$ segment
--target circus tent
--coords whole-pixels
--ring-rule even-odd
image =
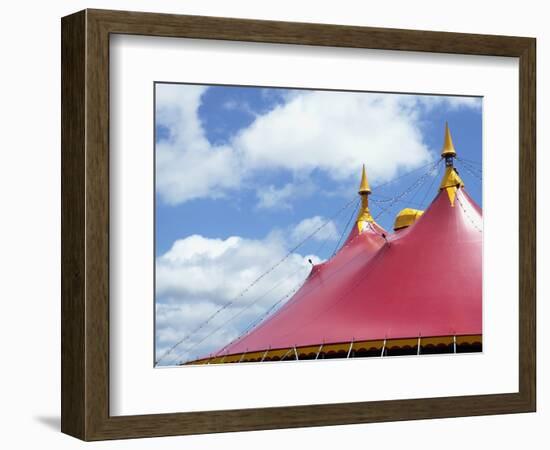
[[[376,223],[369,207],[370,188],[364,166],[359,191],[361,206],[352,229],[339,251],[329,260],[314,266],[302,286],[282,307],[251,330],[212,354],[191,362],[195,364],[376,356],[471,351],[481,351],[482,339],[482,210],[468,194],[454,163],[456,154],[447,125],[441,155],[445,170],[436,196],[424,212],[407,207],[397,215],[392,233]]]

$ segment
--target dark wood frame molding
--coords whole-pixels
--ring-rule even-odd
[[[87,10],[62,18],[62,347],[62,431],[84,440],[95,440],[299,427],[525,412],[536,411],[536,252],[536,95],[536,40],[532,38],[345,26],[100,10]],[[519,149],[520,169],[519,240],[520,244],[519,273],[519,393],[314,405],[235,410],[113,417],[109,415],[109,67],[109,35],[126,34],[359,48],[515,57],[519,58],[520,99],[519,104],[520,130]]]

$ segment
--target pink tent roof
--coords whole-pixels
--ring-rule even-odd
[[[456,189],[456,198],[452,202],[445,189],[441,190],[424,214],[411,226],[389,234],[373,221],[360,234],[355,225],[344,245],[334,257],[322,264],[315,266],[299,291],[279,310],[248,333],[214,354],[219,356],[324,344],[435,336],[482,335],[482,251],[481,210],[462,187]]]

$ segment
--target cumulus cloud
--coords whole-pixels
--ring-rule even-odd
[[[296,194],[297,190],[294,183],[288,183],[278,189],[275,185],[270,185],[263,189],[257,191],[258,205],[259,208],[268,209],[287,209],[291,208],[290,199]]]
[[[292,238],[295,242],[299,242],[307,238],[315,232],[315,233],[311,238],[318,241],[331,240],[336,240],[338,237],[338,232],[335,223],[320,216],[316,216],[304,219],[294,227],[291,234]]]
[[[257,189],[256,196],[258,201],[256,206],[260,209],[292,209],[293,201],[310,196],[312,194],[319,191],[313,183],[309,180],[300,179],[303,177],[296,177],[290,182],[278,187],[272,184]]]
[[[400,96],[342,92],[306,91],[257,119],[234,139],[233,146],[240,150],[248,168],[257,170],[267,167],[285,169],[294,173],[306,173],[318,169],[333,179],[341,180],[355,175],[363,163],[367,163],[371,179],[381,181],[391,178],[401,168],[412,168],[428,161],[431,157],[416,123],[417,113],[408,100]]]
[[[198,115],[201,97],[207,88],[201,86],[187,85],[170,85],[160,84],[156,90],[156,107],[157,123],[169,129],[169,139],[158,142],[156,146],[156,187],[162,198],[167,204],[176,204],[197,198],[216,197],[222,196],[225,190],[239,187],[241,179],[241,170],[239,161],[231,147],[223,145],[211,145],[206,136]]]
[[[214,239],[195,234],[176,241],[166,253],[156,259],[156,344],[157,358],[164,354],[171,346],[183,339],[183,343],[159,363],[171,364],[205,355],[220,348],[234,339],[277,304],[281,306],[300,285],[311,270],[310,259],[316,264],[322,261],[316,256],[293,253],[279,265],[265,275],[266,270],[272,268],[288,254],[287,244],[279,233],[271,233],[263,239],[247,239],[235,236],[224,239]],[[206,327],[198,327],[214,315]],[[314,222],[322,218],[312,218]],[[303,226],[304,220],[297,227]]]
[[[157,188],[162,200],[169,204],[178,204],[198,198],[216,198],[242,187],[257,189],[258,207],[288,207],[298,179],[304,179],[315,170],[338,182],[355,175],[363,163],[367,164],[371,181],[377,183],[391,179],[401,170],[409,170],[426,163],[433,157],[423,140],[419,125],[419,107],[429,108],[445,102],[452,108],[480,108],[481,101],[477,98],[397,95],[316,91],[291,91],[293,95],[281,96],[272,109],[262,114],[256,114],[253,122],[233,136],[223,145],[213,145],[208,140],[199,117],[199,109],[205,88],[200,86],[160,84],[157,88],[157,122],[170,130],[169,137],[157,143]],[[287,171],[293,181],[280,186],[259,187],[255,177],[271,170]]]

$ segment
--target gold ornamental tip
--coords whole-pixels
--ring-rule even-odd
[[[446,121],[445,128],[444,144],[443,146],[441,156],[444,157],[456,157],[456,151],[453,144],[451,134],[448,125]]]
[[[361,181],[358,193],[361,195],[365,194],[366,195],[370,194],[371,192],[366,173],[365,166],[364,164],[363,164]]]

